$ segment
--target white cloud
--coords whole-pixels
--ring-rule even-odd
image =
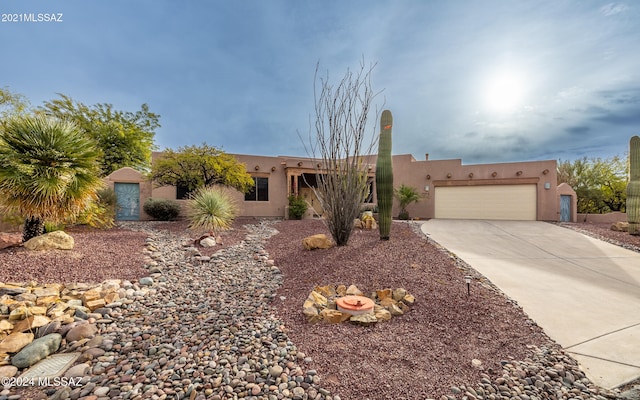
[[[618,14],[627,10],[628,8],[625,4],[621,3],[610,3],[600,8],[600,11],[606,16],[610,16]]]

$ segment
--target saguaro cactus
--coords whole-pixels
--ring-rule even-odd
[[[628,232],[633,235],[640,235],[640,137],[636,136],[633,136],[630,141],[630,178],[627,187],[626,209],[628,222],[629,222]]]
[[[390,110],[384,110],[381,115],[380,126],[379,145],[376,167],[376,189],[379,213],[379,224],[380,240],[389,240],[392,217],[393,193],[393,177],[391,152],[392,148],[392,129],[393,119]]]

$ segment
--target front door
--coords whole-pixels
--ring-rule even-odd
[[[573,196],[567,195],[561,195],[560,198],[560,221],[563,222],[571,222],[571,197]]]
[[[138,183],[115,183],[114,186],[117,202],[116,211],[116,220],[139,220],[140,209],[140,189]]]

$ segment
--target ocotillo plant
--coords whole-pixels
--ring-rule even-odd
[[[630,141],[630,174],[629,172],[630,178],[627,187],[626,209],[627,217],[629,223],[628,232],[633,235],[640,235],[640,137],[636,136],[633,136]]]
[[[393,184],[392,157],[391,158],[392,142],[392,127],[393,119],[390,110],[384,110],[381,115],[380,126],[379,145],[376,167],[376,189],[379,213],[379,224],[380,240],[389,240],[392,217],[393,193],[394,193]]]

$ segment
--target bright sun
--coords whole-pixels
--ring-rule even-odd
[[[510,113],[516,111],[522,104],[526,90],[523,78],[514,72],[501,72],[494,75],[487,83],[483,90],[484,96],[484,103],[489,111],[499,113]]]

